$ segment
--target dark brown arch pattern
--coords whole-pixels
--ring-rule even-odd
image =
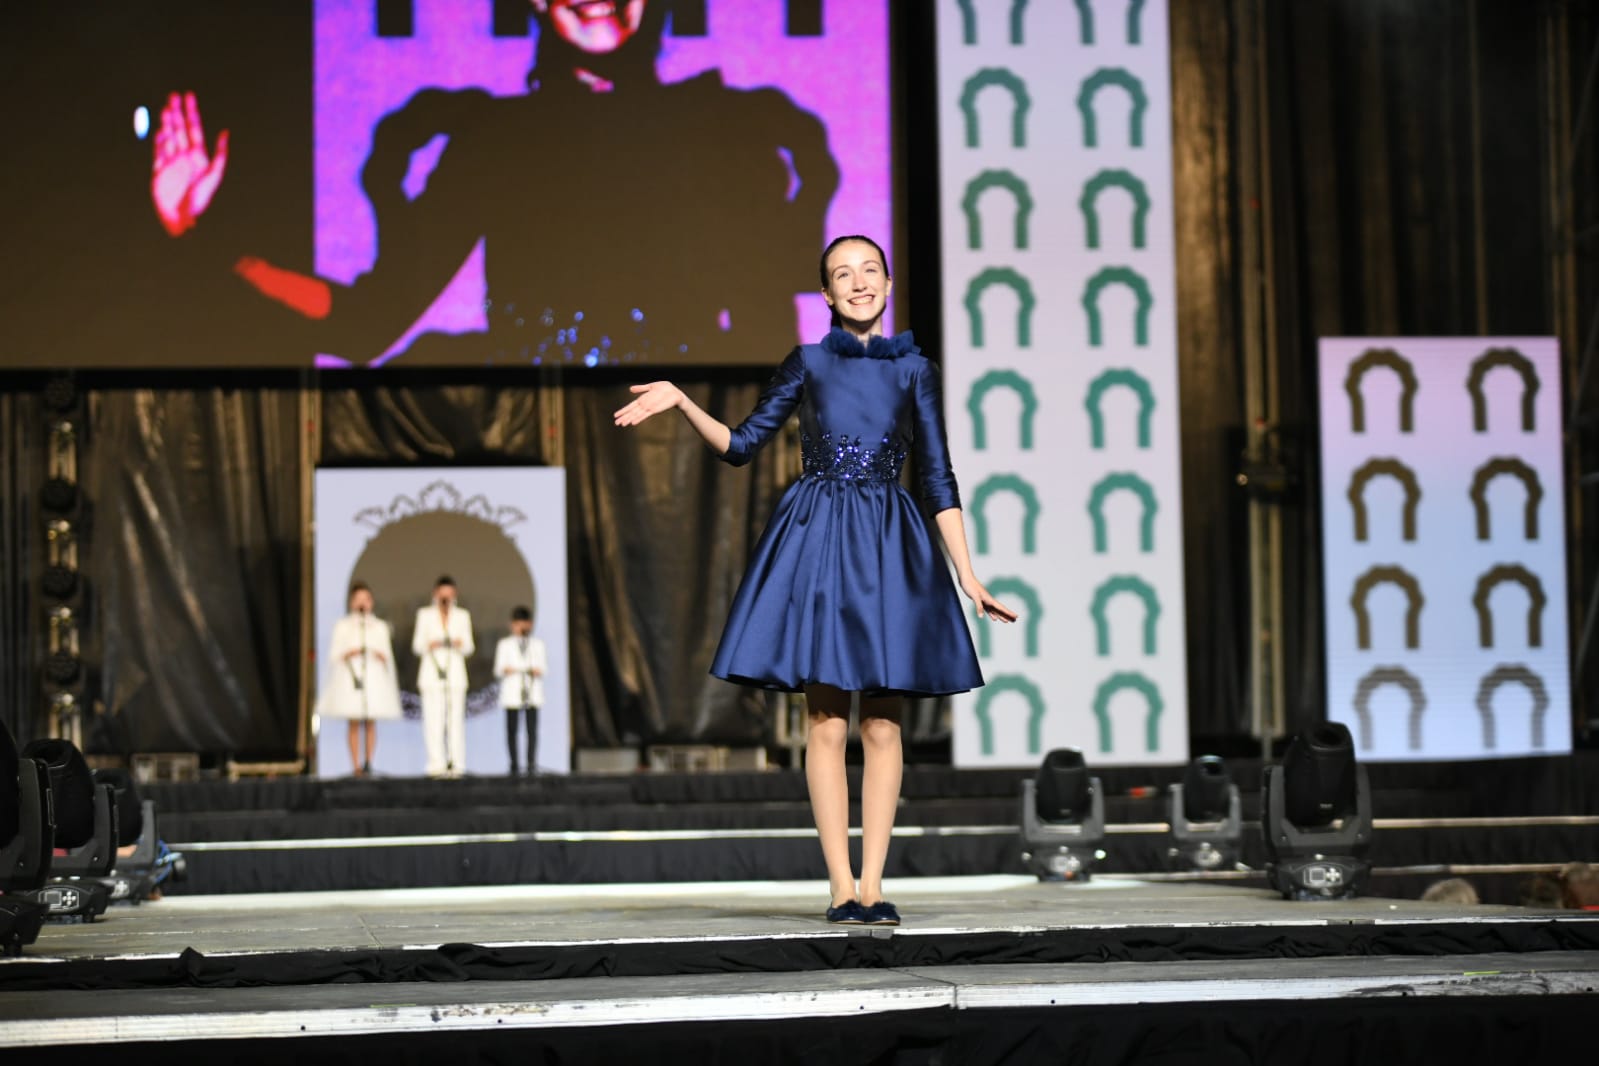
[[[1419,649],[1419,617],[1424,601],[1419,583],[1415,577],[1400,566],[1373,566],[1356,580],[1350,602],[1355,612],[1357,625],[1357,641],[1359,649],[1369,649],[1371,645],[1371,622],[1367,604],[1368,595],[1376,585],[1382,583],[1394,583],[1405,592],[1408,602],[1405,624],[1405,639],[1407,649]]]
[[[1467,388],[1472,398],[1473,424],[1475,432],[1487,432],[1487,406],[1483,386],[1485,377],[1491,370],[1502,367],[1513,369],[1522,378],[1523,390],[1521,401],[1521,427],[1523,432],[1535,432],[1535,402],[1540,383],[1535,367],[1529,359],[1514,348],[1494,348],[1486,351],[1472,363],[1467,380]]]
[[[1531,719],[1531,743],[1534,748],[1544,748],[1544,720],[1550,702],[1547,690],[1540,676],[1522,664],[1506,664],[1498,667],[1485,676],[1480,683],[1476,703],[1482,721],[1484,750],[1494,750],[1496,746],[1496,728],[1493,707],[1493,698],[1499,688],[1508,683],[1519,683],[1527,688],[1533,700]]]
[[[1413,674],[1399,666],[1379,666],[1370,671],[1358,682],[1353,702],[1360,729],[1360,748],[1370,750],[1373,745],[1373,730],[1370,712],[1370,701],[1375,689],[1387,684],[1399,685],[1409,697],[1410,711],[1408,719],[1408,746],[1411,751],[1419,751],[1422,747],[1422,718],[1427,706],[1427,699],[1421,683]]]
[[[1417,538],[1416,525],[1417,507],[1422,494],[1415,472],[1396,458],[1373,458],[1356,470],[1352,476],[1347,492],[1354,514],[1355,541],[1368,540],[1368,511],[1364,497],[1365,488],[1372,478],[1379,476],[1390,476],[1398,480],[1406,495],[1402,515],[1402,540],[1413,541]]]
[[[1393,349],[1368,349],[1349,365],[1344,386],[1351,404],[1351,428],[1354,433],[1365,433],[1365,406],[1360,384],[1371,369],[1379,366],[1392,369],[1400,379],[1402,389],[1400,408],[1400,430],[1404,433],[1412,433],[1414,420],[1414,401],[1418,386],[1417,377],[1411,364]]]
[[[1548,601],[1540,579],[1520,564],[1499,564],[1485,572],[1478,580],[1472,602],[1478,616],[1480,646],[1486,648],[1494,647],[1493,617],[1489,607],[1489,597],[1497,586],[1508,581],[1520,584],[1527,590],[1529,597],[1528,626],[1528,642],[1531,647],[1541,647],[1541,615]]]
[[[1491,480],[1502,475],[1513,476],[1522,482],[1526,490],[1526,500],[1524,516],[1524,531],[1527,540],[1538,540],[1538,511],[1544,492],[1536,471],[1520,459],[1513,457],[1495,457],[1478,469],[1474,475],[1469,494],[1476,516],[1477,540],[1491,540],[1490,513],[1486,499],[1486,492]]]

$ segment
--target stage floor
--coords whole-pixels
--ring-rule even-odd
[[[1508,997],[1585,995],[1599,988],[1599,915],[1373,899],[1293,904],[1265,891],[1229,885],[1154,883],[1105,877],[1080,885],[1046,884],[1016,876],[904,879],[889,887],[906,920],[898,929],[844,928],[824,923],[825,884],[792,882],[466,888],[176,898],[112,910],[98,923],[49,924],[23,957],[0,962],[0,1047],[91,1047],[129,1041],[205,1041],[627,1026],[945,1012],[1453,996]]]
[[[1242,928],[1475,923],[1502,924],[1599,920],[1565,912],[1490,905],[1465,906],[1370,898],[1331,902],[1288,902],[1269,890],[1203,883],[1148,883],[1137,879],[1101,877],[1082,884],[1042,884],[1030,876],[992,876],[908,879],[889,885],[905,923],[894,930],[830,926],[821,918],[828,901],[825,882],[738,882],[525,886],[175,897],[136,907],[114,907],[98,923],[50,923],[21,960],[0,960],[0,966],[44,964],[49,960],[167,958],[189,948],[207,955],[342,950],[431,948],[446,944],[504,947],[865,936],[934,937],[956,934],[1138,928]]]
[[[98,923],[49,924],[24,956],[0,964],[0,1047],[39,1048],[133,1040],[225,1040],[431,1032],[772,1020],[911,1012],[1416,996],[1580,996],[1599,988],[1599,916],[1496,906],[1460,906],[1378,899],[1293,904],[1263,890],[1216,884],[1158,884],[1104,876],[1086,884],[1041,884],[1027,876],[909,878],[891,886],[906,922],[897,929],[849,929],[822,922],[825,884],[793,882],[508,887],[177,898],[113,909]]]

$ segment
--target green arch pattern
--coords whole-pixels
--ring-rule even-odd
[[[1097,199],[1106,188],[1115,187],[1125,189],[1132,198],[1134,205],[1132,242],[1135,249],[1146,247],[1146,223],[1151,201],[1144,183],[1129,171],[1122,169],[1102,169],[1085,184],[1079,203],[1085,222],[1087,248],[1096,249],[1100,247],[1100,230]]]
[[[973,0],[957,0],[962,19],[963,44],[968,45],[975,45],[977,41],[976,17]],[[1009,19],[1010,43],[1014,45],[1022,45],[1024,41],[1023,14],[1029,0],[1012,0]],[[1141,5],[1144,0],[1133,0],[1135,5]],[[1136,38],[1130,38],[1131,43],[1137,43]]]
[[[1009,169],[988,169],[976,176],[967,186],[961,204],[967,222],[968,246],[975,251],[982,247],[981,222],[977,207],[978,200],[984,192],[992,188],[1003,188],[1012,193],[1016,204],[1014,227],[1014,244],[1017,249],[1026,249],[1028,245],[1028,220],[1034,206],[1034,201],[1025,182]]]
[[[1091,615],[1095,624],[1097,652],[1102,657],[1111,655],[1110,627],[1106,612],[1111,599],[1120,593],[1132,593],[1141,599],[1145,608],[1143,643],[1144,654],[1151,656],[1156,654],[1158,620],[1161,610],[1158,598],[1153,588],[1139,577],[1132,575],[1120,575],[1109,578],[1096,589],[1091,607]]]
[[[1140,403],[1137,427],[1137,447],[1146,449],[1152,446],[1152,416],[1155,405],[1153,390],[1147,381],[1131,368],[1108,369],[1093,380],[1084,401],[1089,415],[1092,449],[1105,449],[1105,429],[1102,405],[1103,394],[1112,387],[1126,386],[1136,394]]]
[[[1105,500],[1112,492],[1125,489],[1131,491],[1140,498],[1144,506],[1140,536],[1140,551],[1149,553],[1154,551],[1154,526],[1157,504],[1153,490],[1149,484],[1134,473],[1112,473],[1100,480],[1092,489],[1088,506],[1093,525],[1095,552],[1102,554],[1108,552],[1108,537],[1103,508]]]
[[[1029,381],[1013,370],[989,370],[973,384],[967,403],[967,408],[972,419],[974,436],[974,450],[985,450],[987,446],[986,420],[982,411],[982,404],[988,392],[996,388],[1010,388],[1020,396],[1022,408],[1020,427],[1020,446],[1022,450],[1031,450],[1034,445],[1033,427],[1038,404],[1035,390]]]
[[[1135,271],[1126,267],[1105,267],[1095,274],[1085,286],[1082,302],[1088,316],[1090,345],[1097,347],[1103,344],[1102,320],[1098,305],[1101,292],[1110,284],[1124,284],[1132,290],[1137,300],[1137,309],[1135,319],[1135,343],[1139,346],[1148,346],[1149,322],[1153,299],[1148,283]]]
[[[994,699],[1002,693],[1015,692],[1023,696],[1029,705],[1028,730],[1028,754],[1039,754],[1042,746],[1042,721],[1046,708],[1041,692],[1035,684],[1021,675],[1007,674],[990,679],[978,694],[975,707],[980,729],[980,750],[983,755],[994,755],[994,728],[989,708]]]
[[[1012,147],[1025,148],[1026,138],[1025,129],[1026,115],[1032,103],[1024,82],[1014,73],[1005,68],[987,67],[976,71],[965,83],[958,101],[965,120],[966,147],[979,147],[979,132],[975,98],[984,88],[999,87],[1009,92],[1013,102],[1012,127]],[[1141,124],[1135,119],[1135,132]]]
[[[1141,147],[1143,140],[1143,119],[1148,107],[1148,98],[1139,79],[1124,68],[1099,68],[1082,83],[1077,99],[1077,105],[1083,119],[1084,143],[1086,147],[1097,147],[1097,119],[1093,110],[1094,99],[1100,90],[1108,86],[1120,87],[1127,92],[1132,102],[1129,141],[1130,147]],[[975,146],[975,124],[968,126],[968,146]]]
[[[1025,656],[1032,658],[1039,656],[1039,638],[1040,620],[1043,612],[1040,599],[1035,589],[1019,577],[1001,577],[989,582],[987,586],[989,592],[994,596],[1013,595],[1023,603],[1025,608]],[[977,624],[979,655],[986,658],[992,656],[992,633],[993,623],[981,615],[980,610],[973,608]]]
[[[1094,16],[1091,4],[1092,0],[1074,0],[1079,15],[1081,44],[1090,45],[1095,44]],[[1127,44],[1136,45],[1141,43],[1140,21],[1144,0],[1129,0],[1127,16]],[[960,0],[964,12],[969,9],[970,0]],[[974,43],[973,39],[968,39],[966,43]]]
[[[1003,491],[1014,492],[1023,502],[1025,513],[1023,528],[1023,554],[1032,554],[1036,553],[1036,525],[1041,508],[1037,494],[1033,487],[1021,478],[1013,474],[995,474],[984,480],[975,491],[972,498],[971,509],[975,530],[975,537],[978,554],[986,554],[989,550],[989,531],[985,510],[987,502],[995,493]]]
[[[1031,320],[1036,301],[1031,284],[1025,277],[1009,267],[990,267],[977,274],[969,284],[964,301],[970,319],[971,343],[974,348],[985,346],[985,331],[980,303],[983,292],[992,285],[1001,284],[1011,288],[1017,295],[1019,300],[1017,333],[1019,347],[1031,347]]]
[[[1163,709],[1163,701],[1155,684],[1139,672],[1119,672],[1106,679],[1099,687],[1094,697],[1093,710],[1099,726],[1100,753],[1110,753],[1113,749],[1113,736],[1109,713],[1109,701],[1119,692],[1125,689],[1134,689],[1144,696],[1148,709],[1146,720],[1146,751],[1155,752],[1159,750],[1159,719]]]

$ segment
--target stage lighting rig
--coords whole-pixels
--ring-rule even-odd
[[[50,422],[47,432],[47,477],[41,489],[40,501],[46,510],[58,514],[68,514],[76,508],[79,496],[77,468],[77,436],[74,423],[66,418]]]
[[[0,894],[0,922],[0,955],[14,955],[37,938],[47,908],[41,902],[14,893],[27,893],[42,887],[49,876],[54,838],[53,810],[48,780],[42,767],[20,753],[4,721],[0,719]]]
[[[71,599],[79,587],[79,576],[76,536],[71,523],[65,519],[56,518],[48,522],[46,527],[47,549],[47,565],[41,577],[41,589],[48,597],[63,601]]]
[[[1168,800],[1168,819],[1174,841],[1168,855],[1174,869],[1203,871],[1230,870],[1238,867],[1242,829],[1240,790],[1231,778],[1224,761],[1219,756],[1199,756],[1190,763],[1181,782],[1170,785]]]
[[[50,879],[40,888],[23,896],[45,906],[48,917],[94,920],[103,913],[111,898],[110,888],[97,879],[109,874],[115,862],[119,828],[114,789],[109,785],[97,784],[80,750],[66,740],[44,739],[31,742],[22,752],[23,759],[35,761],[47,778],[53,812],[55,852],[50,861]]]
[[[1081,751],[1071,748],[1051,750],[1044,758],[1036,778],[1021,782],[1020,816],[1024,863],[1042,881],[1088,881],[1094,864],[1105,857],[1098,847],[1104,836],[1104,801],[1099,779],[1090,775]]]
[[[117,857],[110,873],[99,879],[109,891],[111,902],[126,902],[136,905],[150,897],[164,880],[182,881],[186,879],[186,862],[182,853],[172,851],[160,840],[154,801],[140,798],[132,773],[121,769],[103,769],[94,771],[95,783],[111,787],[117,812]]]
[[[1326,723],[1293,738],[1279,766],[1265,768],[1263,782],[1263,833],[1268,861],[1266,868],[1269,881],[1286,899],[1350,899],[1364,891],[1371,865],[1364,859],[1371,840],[1370,790],[1365,767],[1356,762],[1349,729],[1340,723]]]

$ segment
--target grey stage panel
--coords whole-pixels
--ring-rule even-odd
[[[75,959],[138,955],[174,955],[190,947],[205,954],[425,947],[461,942],[485,945],[603,943],[850,935],[822,921],[827,891],[822,883],[722,882],[709,884],[492,887],[325,893],[176,897],[138,907],[114,907],[98,924],[49,924],[23,960],[0,960],[0,966],[24,964],[44,958]],[[889,887],[906,920],[896,936],[1097,928],[1312,926],[1369,923],[1594,921],[1596,916],[1496,906],[1463,906],[1377,899],[1293,904],[1266,890],[1231,885],[1150,883],[1105,877],[1083,885],[1041,884],[1028,877],[988,876],[899,881]]]

